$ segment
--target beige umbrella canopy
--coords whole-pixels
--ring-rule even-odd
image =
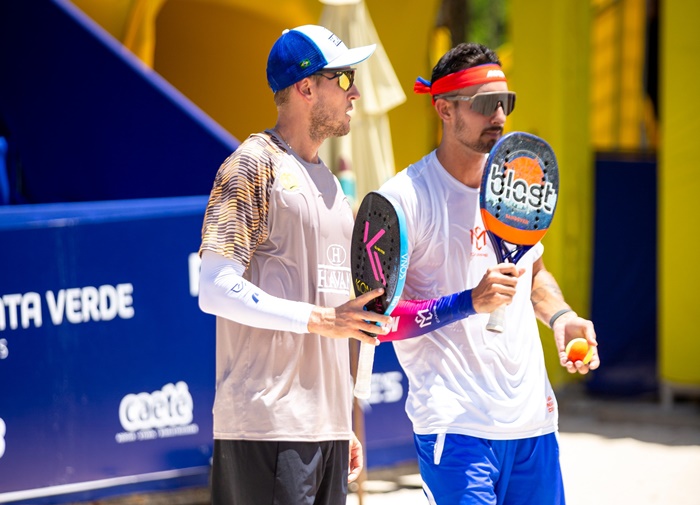
[[[375,53],[367,60],[359,64],[356,80],[362,98],[355,102],[350,134],[345,136],[326,140],[320,151],[321,157],[340,179],[346,193],[352,193],[351,182],[356,184],[355,195],[350,194],[358,203],[368,192],[376,189],[395,173],[394,159],[390,128],[387,112],[405,101],[406,97],[376,32],[364,0],[320,0],[324,5],[319,24],[328,28],[341,38],[348,47],[378,44]]]

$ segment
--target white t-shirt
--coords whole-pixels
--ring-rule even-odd
[[[532,265],[542,255],[543,247],[539,242],[517,264],[528,271],[519,278],[516,295],[506,311],[506,327],[502,335],[486,331],[488,314],[473,315],[420,337],[393,342],[398,358],[410,381],[406,410],[417,434],[455,433],[496,440],[527,438],[556,432],[558,420],[557,403],[546,373],[543,351],[530,295],[532,284]],[[496,257],[483,225],[479,210],[479,189],[467,187],[449,174],[432,152],[385,183],[379,191],[397,199],[405,210],[409,240],[409,266],[403,294],[403,299],[430,299],[476,287],[489,267],[497,263]]]

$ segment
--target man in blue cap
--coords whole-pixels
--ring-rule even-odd
[[[353,433],[351,419],[352,400],[348,337],[375,344],[376,340],[362,331],[378,332],[377,323],[387,325],[390,318],[362,310],[364,305],[382,293],[380,289],[349,301],[351,289],[349,248],[353,225],[353,212],[336,178],[317,154],[324,139],[349,133],[353,102],[361,96],[354,82],[355,66],[366,59],[376,50],[374,45],[349,49],[336,35],[322,26],[308,25],[285,31],[270,50],[266,73],[278,111],[276,127],[252,135],[222,164],[216,176],[204,219],[200,255],[202,259],[199,303],[203,311],[217,316],[216,391],[214,406],[214,447],[212,477],[212,504],[243,504],[336,505],[346,503],[347,484],[358,476],[363,464],[361,447]]]

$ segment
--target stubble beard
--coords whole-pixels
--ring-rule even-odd
[[[464,146],[476,152],[484,154],[489,153],[497,141],[497,139],[491,138],[483,141],[480,135],[475,141],[468,140],[468,135],[469,131],[466,126],[464,119],[460,116],[458,116],[455,125],[455,132],[457,137]],[[496,131],[502,134],[502,128],[496,127],[491,127],[482,131],[482,133],[489,132],[494,132]]]
[[[338,121],[334,119],[322,103],[317,103],[311,110],[309,133],[312,140],[317,142],[321,142],[328,138],[334,137],[338,137],[346,135],[350,132],[350,126],[348,122]]]

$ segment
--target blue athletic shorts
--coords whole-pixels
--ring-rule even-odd
[[[430,503],[436,505],[565,505],[565,499],[559,457],[559,449],[556,433],[542,436],[516,440],[490,440],[455,434],[425,435],[414,435],[420,471],[424,484],[424,490]]]

